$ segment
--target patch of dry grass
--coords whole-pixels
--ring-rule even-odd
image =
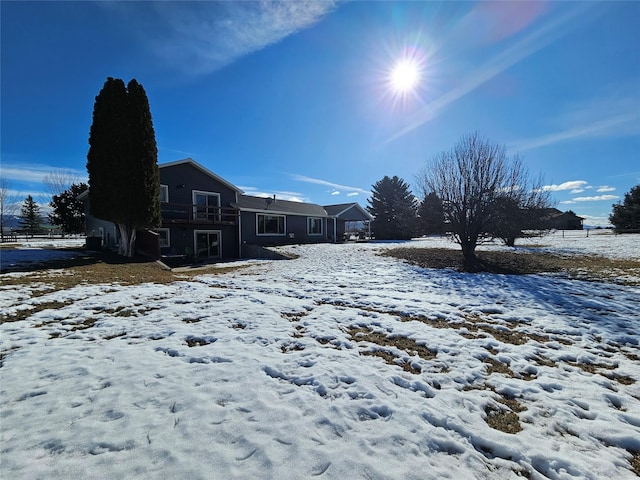
[[[630,452],[632,456],[630,462],[631,468],[634,473],[639,477],[640,477],[640,451],[633,451],[631,452]]]
[[[68,301],[62,302],[54,301],[52,302],[41,302],[29,306],[32,308],[24,308],[16,311],[10,314],[0,314],[0,323],[21,321],[38,312],[51,309],[56,310],[73,303],[73,301]]]
[[[178,273],[167,269],[161,263],[138,258],[129,259],[110,252],[82,252],[81,256],[70,259],[53,260],[36,264],[27,264],[11,271],[26,273],[22,275],[14,276],[0,274],[0,285],[5,288],[10,287],[29,287],[31,299],[59,290],[69,289],[82,284],[110,284],[129,285],[145,283],[165,284],[203,274],[223,274],[246,267],[245,265],[224,267],[218,265],[214,268],[200,268],[189,271],[182,270]],[[32,305],[29,309],[20,310],[10,315],[0,315],[0,323],[23,320],[33,314],[46,309],[58,309],[66,305],[61,302],[47,302]],[[135,312],[116,312],[121,317]]]
[[[417,344],[413,339],[398,335],[388,335],[365,328],[361,327],[351,327],[346,331],[354,341],[361,342],[369,342],[382,347],[392,347],[404,351],[411,356],[417,355],[424,360],[433,360],[436,356],[438,351],[432,351],[425,346]],[[416,374],[420,374],[422,370],[415,367],[409,362],[403,360],[396,356],[388,350],[381,349],[359,352],[364,355],[381,357],[388,364],[401,367],[406,371]]]
[[[478,271],[506,274],[522,274],[563,273],[571,277],[586,280],[604,281],[629,285],[640,285],[640,261],[627,259],[614,259],[593,255],[571,255],[565,256],[544,252],[476,251]],[[387,250],[382,254],[401,259],[423,268],[448,269],[464,272],[463,257],[460,251],[440,248],[395,248]]]

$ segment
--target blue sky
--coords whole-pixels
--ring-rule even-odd
[[[612,207],[640,178],[640,2],[222,2],[1,2],[1,175],[22,198],[30,193],[46,202],[41,177],[58,169],[69,169],[86,178],[85,164],[94,100],[108,76],[137,80],[145,87],[151,107],[161,163],[190,157],[250,194],[275,194],[280,198],[327,204],[356,201],[365,206],[372,185],[386,175],[398,175],[414,186],[416,175],[435,154],[452,147],[462,135],[475,131],[506,146],[509,154],[519,153],[534,177],[541,173],[560,210],[573,210],[591,225],[605,225]],[[412,58],[419,69],[419,82],[412,90],[398,94],[389,84],[390,70],[402,58]]]

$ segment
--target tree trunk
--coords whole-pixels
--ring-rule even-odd
[[[118,224],[119,229],[120,233],[120,237],[119,254],[125,256],[129,257],[133,257],[135,249],[136,230],[135,228],[131,228],[123,224]]]
[[[477,259],[475,253],[476,244],[469,242],[464,242],[462,245],[462,251],[464,259],[463,267],[464,271],[469,272],[473,272],[477,270]]]
[[[127,256],[131,258],[132,257],[134,256],[135,250],[135,246],[136,236],[137,230],[134,228],[132,228],[130,234],[130,241],[128,247],[128,251]]]

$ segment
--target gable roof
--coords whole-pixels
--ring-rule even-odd
[[[344,218],[342,219],[348,220],[361,221],[374,219],[371,215],[356,202],[351,203],[337,204],[324,206],[324,208],[330,216]]]
[[[237,187],[221,177],[212,172],[202,165],[190,158],[185,159],[179,160],[161,164],[157,165],[159,169],[180,165],[185,164],[189,164],[199,170],[206,175],[219,182],[231,189],[239,193],[244,193],[241,189]]]
[[[243,211],[269,212],[273,213],[322,217],[328,216],[327,212],[322,206],[315,204],[275,199],[271,197],[258,197],[243,194],[238,197],[238,201],[236,207]]]

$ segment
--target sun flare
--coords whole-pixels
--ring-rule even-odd
[[[406,59],[402,59],[395,64],[391,71],[390,78],[391,88],[398,93],[407,93],[413,91],[419,84],[421,76],[420,71],[420,67],[416,61]]]

